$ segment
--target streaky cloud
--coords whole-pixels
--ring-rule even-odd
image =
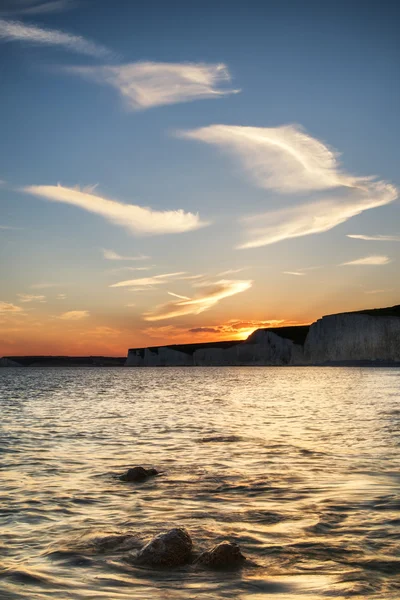
[[[55,287],[59,287],[63,285],[62,283],[38,283],[36,284],[32,284],[30,287],[33,289],[46,289]]]
[[[60,315],[58,318],[62,320],[73,321],[80,320],[89,316],[90,314],[88,310],[75,310],[71,311],[68,311]]]
[[[283,271],[283,274],[297,276],[304,276],[305,274],[304,272],[298,271]]]
[[[383,182],[378,182],[370,185],[368,190],[357,188],[347,188],[341,189],[341,195],[336,196],[273,211],[259,215],[243,218],[242,221],[246,227],[248,240],[240,244],[237,248],[253,248],[268,245],[284,240],[328,231],[366,210],[385,205],[395,200],[397,196],[397,192],[394,187]]]
[[[168,211],[156,211],[149,208],[131,204],[127,204],[96,195],[92,193],[92,187],[88,191],[84,189],[64,187],[60,185],[33,185],[22,188],[22,191],[51,201],[69,204],[101,216],[112,223],[123,227],[132,233],[154,235],[178,233],[191,231],[209,224],[201,221],[198,214],[185,212],[181,209]]]
[[[20,302],[28,303],[29,302],[46,302],[46,296],[42,295],[38,295],[26,294],[19,293],[21,294],[17,294],[18,298],[19,298]]]
[[[286,125],[274,128],[251,127],[220,125],[212,125],[197,129],[177,132],[177,136],[200,141],[217,146],[233,156],[246,171],[252,183],[264,189],[270,189],[283,193],[293,193],[323,190],[343,185],[352,185],[359,179],[342,173],[337,161],[338,154],[321,142],[305,133],[300,126]]]
[[[168,294],[179,299],[186,300],[190,300],[190,298],[186,296],[178,294],[177,294],[173,292],[168,291],[167,294]]]
[[[11,303],[3,302],[5,301],[0,301],[0,313],[4,313],[8,314],[13,313],[19,313],[23,311],[23,309],[22,308]]]
[[[221,280],[214,283],[206,283],[198,287],[199,291],[197,295],[192,299],[180,299],[158,306],[152,311],[145,313],[143,316],[146,321],[155,321],[164,320],[186,315],[195,314],[199,314],[211,308],[226,298],[245,291],[251,287],[253,281],[243,281]]]
[[[104,258],[108,260],[129,261],[138,261],[150,259],[150,257],[145,255],[129,256],[123,256],[119,254],[112,250],[103,249],[103,254]]]
[[[121,287],[125,287],[136,286],[141,287],[159,285],[166,283],[174,279],[180,279],[180,276],[185,274],[185,272],[175,272],[173,273],[161,274],[145,278],[138,278],[134,279],[126,280],[108,286],[114,288]]]
[[[199,63],[136,62],[133,63],[109,66],[72,66],[67,68],[68,72],[81,76],[101,84],[107,84],[117,89],[126,103],[128,108],[132,110],[143,110],[158,106],[187,102],[201,99],[216,98],[237,92],[240,90],[228,89],[219,86],[223,83],[230,82],[231,78],[228,68],[223,64]]]
[[[0,10],[0,16],[25,15],[32,15],[53,13],[66,11],[76,7],[78,3],[73,0],[50,0],[46,1],[30,0],[25,1],[17,0],[6,0],[2,3],[2,7]]]
[[[385,265],[392,261],[388,256],[372,255],[374,256],[370,256],[342,263],[338,266],[356,266],[360,265],[371,266],[376,266]]]
[[[108,49],[100,45],[90,41],[81,36],[75,35],[57,30],[41,28],[33,24],[28,24],[21,21],[0,19],[0,40],[6,42],[18,42],[42,45],[63,47],[66,50],[98,58],[110,58],[114,55]]]
[[[155,264],[150,266],[135,267],[129,266],[125,266],[117,268],[110,269],[110,272],[115,273],[117,273],[123,271],[136,271],[134,272],[141,271],[148,271],[155,267]]]
[[[375,241],[400,242],[400,236],[398,235],[372,235],[352,234],[347,234],[347,237],[355,239],[357,239],[369,241]]]
[[[246,241],[240,244],[238,248],[253,248],[275,243],[287,239],[324,232],[331,229],[366,210],[382,206],[394,201],[397,197],[397,189],[389,183],[382,181],[376,181],[374,177],[357,177],[344,172],[338,162],[338,154],[320,141],[308,135],[299,126],[289,125],[273,128],[249,127],[221,125],[212,125],[204,128],[178,132],[178,136],[201,141],[220,147],[235,157],[243,167],[251,180],[256,186],[284,194],[310,193],[314,196],[310,201],[242,219],[246,229]],[[325,195],[319,197],[321,190]]]

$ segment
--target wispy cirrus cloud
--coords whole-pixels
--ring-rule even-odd
[[[16,230],[20,230],[23,228],[17,227],[4,225],[0,225],[0,230],[8,230],[12,231]]]
[[[228,68],[223,64],[199,63],[172,63],[150,62],[136,62],[112,66],[72,66],[67,69],[70,73],[82,76],[101,84],[107,84],[117,89],[130,110],[143,110],[158,106],[187,102],[201,99],[216,98],[237,92],[240,90],[228,89],[219,86],[232,80]]]
[[[302,271],[283,271],[283,274],[297,276],[303,276],[306,274]]]
[[[33,185],[22,188],[22,191],[50,201],[69,204],[98,215],[115,224],[123,227],[132,233],[154,235],[178,233],[191,231],[205,226],[209,223],[201,221],[199,215],[181,210],[183,209],[167,211],[156,211],[149,208],[131,204],[126,204],[97,195],[92,193],[93,187],[88,189],[70,188],[59,185],[55,186],[41,185]]]
[[[14,313],[19,313],[23,311],[23,309],[22,308],[11,303],[3,302],[5,301],[0,301],[0,313],[7,313],[5,314]]]
[[[88,310],[74,310],[72,311],[68,311],[60,315],[58,318],[62,320],[73,321],[80,320],[85,318],[89,316],[90,314]]]
[[[134,256],[124,256],[119,254],[112,250],[104,249],[103,250],[103,254],[104,258],[108,260],[127,261],[140,261],[150,259],[150,257],[142,254]]]
[[[21,293],[22,294],[17,294],[18,297],[20,302],[28,303],[29,302],[42,302],[40,303],[46,302],[46,296],[42,295],[23,294]]]
[[[400,236],[398,235],[372,235],[352,234],[347,234],[347,237],[355,239],[370,241],[400,242]]]
[[[173,273],[161,274],[149,277],[126,280],[110,285],[111,288],[137,286],[141,288],[149,286],[161,285],[176,279],[183,279],[180,277],[186,273],[184,272],[175,272]]]
[[[395,200],[397,196],[397,189],[392,185],[383,181],[375,181],[375,177],[356,177],[343,171],[339,165],[337,153],[320,141],[308,135],[298,126],[290,125],[274,128],[265,128],[219,125],[213,125],[203,128],[178,132],[178,136],[199,141],[218,146],[233,156],[245,170],[251,182],[259,187],[285,194],[311,193],[313,198],[311,201],[243,218],[247,240],[240,244],[238,248],[253,248],[275,243],[287,239],[324,232],[331,229],[366,210],[385,205]]]
[[[114,55],[105,47],[88,40],[81,36],[72,34],[57,30],[41,28],[33,24],[28,24],[21,21],[13,20],[7,20],[0,18],[0,41],[7,42],[18,42],[32,44],[60,47],[73,52],[99,58],[110,58]]]
[[[392,261],[388,256],[373,255],[351,261],[345,262],[340,264],[339,266],[356,266],[360,265],[371,266],[376,266],[385,265]]]
[[[46,289],[55,287],[59,287],[63,285],[62,283],[48,283],[45,282],[41,283],[33,284],[29,287],[32,289]]]
[[[115,268],[109,270],[110,272],[115,273],[123,271],[135,271],[133,272],[142,271],[148,271],[155,267],[155,265],[151,265],[149,266],[144,266],[138,267],[126,266]]]
[[[226,298],[250,289],[253,281],[243,281],[221,280],[214,283],[197,284],[197,293],[193,299],[180,299],[158,306],[152,311],[145,313],[143,316],[146,321],[155,321],[164,320],[190,314],[199,314],[211,308]]]
[[[173,292],[168,291],[167,294],[174,297],[184,300],[190,300],[190,298],[186,296],[178,294],[177,294]]]
[[[76,7],[78,3],[73,0],[49,0],[45,1],[41,0],[3,0],[0,12],[0,16],[26,15],[49,14],[47,13],[63,12]]]

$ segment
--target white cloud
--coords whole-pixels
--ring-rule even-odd
[[[298,126],[289,125],[275,128],[264,128],[218,125],[212,125],[202,128],[178,133],[181,137],[194,139],[219,146],[233,155],[243,167],[253,183],[259,187],[283,193],[311,193],[315,199],[308,202],[244,218],[247,240],[237,247],[242,248],[253,248],[278,242],[286,239],[324,232],[331,229],[366,210],[388,204],[396,199],[397,191],[394,186],[383,181],[374,181],[374,177],[355,177],[344,172],[338,163],[337,153],[321,142],[308,135]],[[325,189],[323,198],[315,195]]]
[[[130,204],[126,204],[96,195],[90,191],[64,187],[60,185],[54,186],[33,186],[24,187],[22,191],[51,201],[70,204],[99,215],[111,222],[123,227],[136,234],[150,234],[154,235],[178,233],[194,230],[207,225],[208,223],[200,221],[199,215],[185,212],[181,209],[173,211],[155,211],[149,208]]]
[[[384,293],[390,291],[390,290],[381,289],[378,289],[374,290],[366,290],[365,293],[371,295],[371,294],[375,294]]]
[[[144,319],[148,321],[156,321],[168,319],[191,314],[199,314],[211,308],[225,298],[247,290],[252,286],[252,281],[243,281],[221,280],[214,283],[207,283],[197,287],[201,290],[195,298],[191,299],[181,299],[164,304],[157,307],[152,311],[144,314]]]
[[[308,135],[298,126],[289,125],[273,128],[250,127],[219,125],[212,125],[206,127],[177,133],[179,136],[197,140],[216,145],[235,157],[248,174],[251,181],[259,187],[285,193],[327,189],[342,185],[353,184],[356,178],[346,175],[340,171],[337,162],[337,154],[321,142]]]
[[[129,303],[124,306],[128,307],[134,307],[137,305],[134,303]]]
[[[181,279],[180,275],[184,275],[184,272],[177,272],[171,273],[157,275],[145,278],[140,278],[122,281],[108,286],[114,288],[119,287],[125,287],[136,286],[143,287],[163,284],[175,279]]]
[[[56,299],[57,300],[65,300],[67,298],[66,294],[57,294]]]
[[[351,238],[356,239],[371,241],[388,241],[392,242],[393,241],[400,242],[400,236],[392,235],[371,235],[351,234],[347,234],[347,237]]]
[[[73,320],[73,321],[82,319],[87,317],[90,315],[89,311],[85,310],[77,310],[73,311],[68,311],[59,316],[58,318],[64,320]]]
[[[199,274],[197,275],[185,276],[180,278],[180,279],[185,280],[195,280],[204,278],[206,276],[203,274]]]
[[[103,249],[103,254],[104,258],[108,260],[129,261],[139,261],[149,259],[151,258],[148,256],[143,255],[131,256],[123,256],[117,253],[112,250]]]
[[[81,36],[71,34],[56,30],[41,28],[32,24],[27,24],[20,21],[0,19],[0,40],[7,42],[17,41],[25,43],[62,47],[70,51],[99,58],[111,57],[112,53],[107,48],[87,40]]]
[[[283,274],[298,276],[302,276],[306,274],[305,273],[300,271],[283,271]]]
[[[75,66],[67,68],[69,72],[80,75],[102,84],[108,84],[117,89],[126,102],[128,107],[133,110],[142,110],[157,106],[186,102],[201,99],[219,97],[238,92],[240,90],[226,89],[218,87],[221,83],[232,81],[227,67],[222,64],[192,63],[137,62],[113,66],[86,67]]]
[[[109,270],[110,272],[115,273],[123,271],[148,271],[155,267],[155,265],[138,267],[127,266],[111,269]]]
[[[229,269],[218,274],[217,276],[219,277],[219,276],[223,277],[224,276],[241,272],[246,269],[244,268],[240,268],[236,269]]]
[[[42,295],[21,294],[17,294],[20,300],[20,302],[26,302],[24,303],[31,302],[45,302],[46,300],[46,296]]]
[[[2,225],[0,225],[0,230],[20,230],[23,228],[18,227]]]
[[[5,314],[13,313],[22,312],[22,308],[7,302],[1,301],[0,302],[0,313],[7,313]]]
[[[168,291],[167,294],[168,294],[174,297],[184,300],[190,300],[190,298],[186,296],[177,294],[173,292]]]
[[[237,247],[242,248],[253,248],[271,244],[287,239],[325,232],[330,230],[366,210],[387,204],[395,199],[397,194],[393,187],[387,184],[371,184],[369,191],[356,188],[347,188],[342,191],[342,196],[329,197],[313,202],[285,208],[260,215],[242,218],[242,222],[246,225],[248,239]]]
[[[375,256],[370,256],[362,258],[347,262],[342,263],[338,266],[350,266],[365,265],[369,266],[370,265],[375,266],[388,264],[390,261],[389,257],[385,256],[373,255]]]

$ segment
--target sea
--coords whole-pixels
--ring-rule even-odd
[[[243,600],[278,600],[369,599],[400,600],[400,368],[225,367],[217,368],[0,368],[0,600],[218,600],[236,598]],[[236,542],[247,559],[240,569],[212,571],[193,564],[171,569],[154,569],[134,566],[133,555],[152,537],[175,526],[187,528],[197,554],[224,540]],[[118,476],[135,465],[157,468],[161,475],[136,484],[119,481]]]

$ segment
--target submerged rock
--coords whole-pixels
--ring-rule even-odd
[[[139,466],[135,466],[135,467],[128,469],[129,470],[118,478],[122,481],[133,482],[138,482],[145,481],[149,477],[158,475],[158,471],[154,468],[148,469],[143,468],[145,467]]]
[[[224,541],[213,547],[210,551],[203,552],[197,559],[197,563],[212,569],[223,569],[236,568],[242,565],[246,558],[242,554],[238,545],[227,541]]]
[[[173,567],[182,565],[191,561],[192,551],[192,541],[188,532],[183,528],[175,528],[163,533],[159,534],[144,546],[138,553],[134,559],[135,564],[154,567]]]

